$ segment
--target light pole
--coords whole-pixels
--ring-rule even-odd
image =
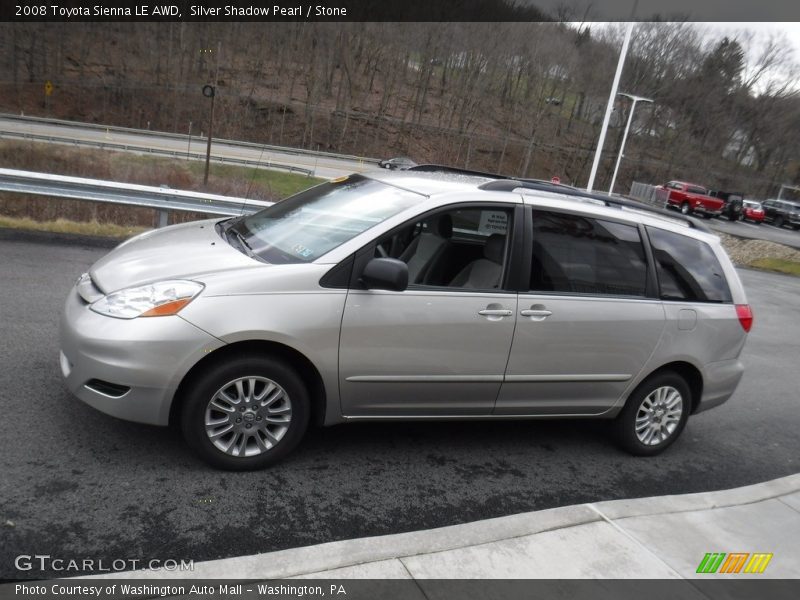
[[[205,97],[211,98],[209,117],[209,124],[207,145],[205,167],[203,186],[207,186],[209,174],[210,158],[212,139],[212,133],[214,109],[214,103],[216,92],[216,87],[211,85],[205,85],[202,90]]]
[[[205,85],[202,89],[203,96],[211,98],[209,117],[209,123],[204,180],[204,188],[208,183],[212,138],[212,134],[214,110],[214,104],[218,82],[219,69],[220,65],[221,43],[218,41],[217,62],[213,85]]]
[[[655,102],[651,99],[622,92],[618,94],[630,98],[632,102],[626,126],[617,159],[608,194],[612,194],[619,168],[623,155],[625,145],[631,124],[635,108],[638,102],[646,102],[651,103]]]

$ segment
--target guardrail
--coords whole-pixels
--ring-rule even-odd
[[[25,132],[16,132],[0,131],[0,138],[4,137],[37,140],[57,143],[106,149],[138,152],[148,154],[195,160],[205,160],[205,153],[200,153],[161,149],[143,146],[110,142],[99,142],[39,134],[33,134]],[[262,168],[285,170],[294,173],[299,173],[310,177],[314,174],[313,170],[291,165],[287,165],[266,160],[259,161],[212,155],[210,159],[223,164],[232,164]]]
[[[203,193],[162,187],[149,186],[9,169],[0,169],[0,191],[14,192],[93,201],[156,209],[159,215],[157,227],[161,227],[167,224],[168,213],[172,211],[195,212],[216,215],[233,216],[252,213],[274,204],[273,202]]]
[[[188,134],[129,128],[118,126],[112,126],[50,118],[25,116],[5,113],[0,113],[0,119],[5,119],[26,122],[34,122],[55,125],[141,135],[148,136],[163,137],[188,141],[190,137],[194,139],[205,139],[198,136],[189,136]],[[213,143],[252,149],[285,153],[289,154],[313,156],[328,158],[377,164],[381,159],[374,158],[288,147],[219,138],[212,138]]]

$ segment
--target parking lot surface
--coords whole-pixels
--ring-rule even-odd
[[[77,243],[35,241],[0,231],[0,396],[2,448],[0,461],[0,578],[43,577],[54,572],[16,571],[13,560],[20,554],[47,554],[68,559],[209,559],[256,553],[344,539],[422,529],[582,502],[725,489],[797,473],[800,462],[800,406],[797,399],[797,358],[800,354],[800,279],[751,271],[740,271],[757,319],[744,354],[747,371],[736,395],[724,406],[691,418],[684,436],[663,456],[636,459],[616,449],[607,439],[605,423],[575,421],[357,424],[313,431],[286,462],[262,472],[238,473],[212,471],[191,454],[175,431],[120,421],[97,412],[73,398],[63,389],[58,364],[57,324],[63,298],[76,277],[107,250]]]

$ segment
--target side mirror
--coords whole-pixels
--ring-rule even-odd
[[[406,289],[408,285],[408,267],[406,263],[400,260],[392,258],[373,258],[366,265],[361,275],[360,280],[368,289],[380,289],[394,291],[402,291]]]

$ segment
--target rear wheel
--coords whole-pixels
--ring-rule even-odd
[[[683,202],[680,208],[680,212],[685,215],[689,215],[691,212],[690,206],[688,202]]]
[[[228,470],[249,470],[262,468],[281,460],[298,444],[306,430],[309,418],[309,400],[307,391],[300,378],[289,365],[271,358],[241,356],[214,366],[197,378],[187,390],[181,415],[181,427],[185,438],[190,447],[212,466]]]
[[[686,424],[691,406],[691,394],[688,386],[684,379],[672,371],[657,374],[643,381],[629,397],[626,404],[614,423],[615,436],[619,445],[631,454],[639,456],[654,456],[664,451],[678,438]]]

